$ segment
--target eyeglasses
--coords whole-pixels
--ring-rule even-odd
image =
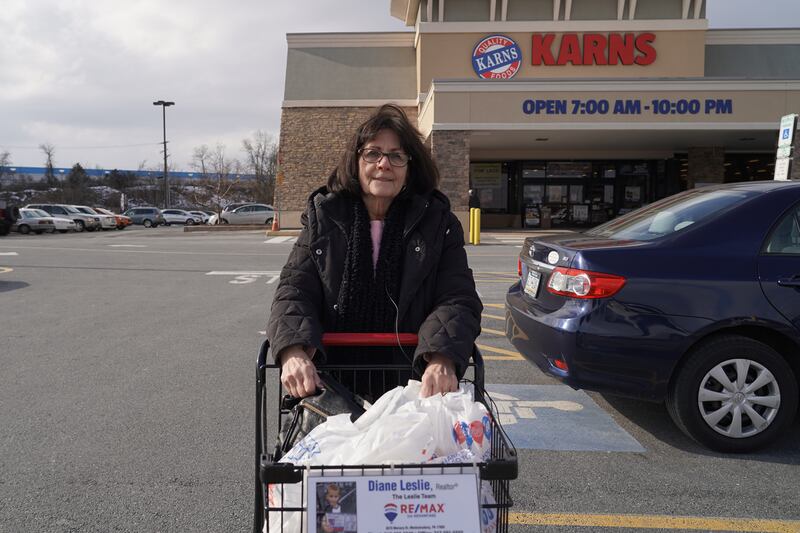
[[[367,163],[376,163],[380,161],[384,155],[387,157],[391,165],[395,167],[405,167],[411,159],[410,155],[400,152],[383,152],[380,150],[368,148],[361,148],[358,152]]]

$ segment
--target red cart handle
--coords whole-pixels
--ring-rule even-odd
[[[322,335],[322,342],[324,346],[394,346],[399,344],[406,346],[414,346],[418,344],[418,335],[409,333],[326,333]]]

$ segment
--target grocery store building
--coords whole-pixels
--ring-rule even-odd
[[[323,183],[336,164],[349,134],[378,105],[391,101],[404,107],[425,137],[442,172],[441,188],[449,197],[455,210],[466,219],[468,188],[476,188],[482,203],[484,227],[537,227],[543,209],[551,214],[553,226],[590,226],[683,189],[713,183],[772,178],[778,125],[781,115],[800,111],[800,29],[708,30],[704,0],[391,0],[387,8],[410,28],[410,32],[290,34],[280,137],[279,169],[275,199],[283,227],[297,227],[309,193]]]

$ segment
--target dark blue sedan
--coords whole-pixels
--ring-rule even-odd
[[[797,414],[800,367],[800,182],[774,181],[711,186],[685,191],[582,233],[526,239],[518,261],[520,279],[507,293],[506,335],[522,355],[545,371],[573,386],[656,401],[665,401],[676,426],[700,443],[718,451],[745,452],[768,444],[788,429]]]

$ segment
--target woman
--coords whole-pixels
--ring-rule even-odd
[[[418,133],[399,106],[383,105],[357,129],[326,186],[312,193],[302,219],[303,229],[284,268],[273,301],[268,329],[272,350],[281,366],[281,380],[289,395],[303,397],[313,394],[320,384],[315,363],[368,364],[405,361],[396,349],[388,362],[373,351],[326,352],[321,343],[322,332],[418,332],[419,343],[410,361],[421,378],[423,396],[456,391],[480,330],[481,303],[476,292],[472,271],[468,268],[461,225],[450,209],[449,200],[436,189],[439,173]]]

